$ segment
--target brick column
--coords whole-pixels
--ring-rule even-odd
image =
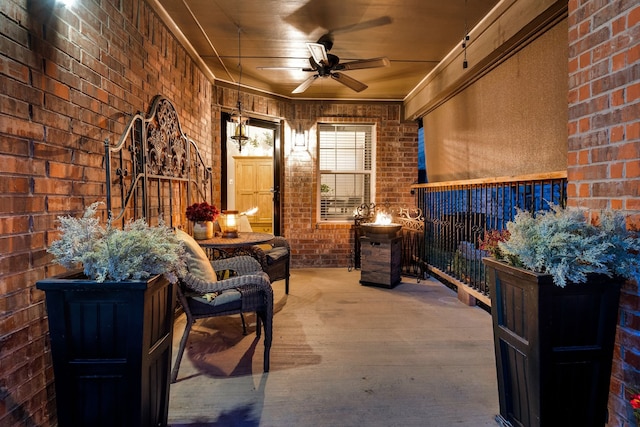
[[[568,158],[569,204],[595,210],[605,208],[625,211],[629,216],[629,228],[640,229],[640,8],[640,3],[632,0],[569,0],[569,123]],[[623,289],[620,305],[619,322],[611,380],[609,406],[609,427],[631,425],[633,416],[629,404],[631,389],[640,389],[640,295],[637,283],[627,283]]]

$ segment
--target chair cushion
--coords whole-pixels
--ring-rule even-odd
[[[216,307],[220,307],[224,305],[234,307],[237,303],[241,301],[242,294],[237,290],[231,289],[220,292],[216,292],[199,295],[192,295],[191,297],[203,303]]]
[[[212,315],[212,308],[215,307],[215,313],[232,312],[239,312],[242,307],[242,294],[238,291],[233,289],[231,290],[226,290],[219,293],[211,293],[202,295],[194,294],[189,294],[188,302],[191,313],[195,316],[199,316],[203,315],[208,316]]]
[[[187,258],[186,262],[188,271],[197,277],[208,282],[216,282],[217,278],[216,274],[204,250],[195,240],[192,236],[177,228],[176,235],[185,245]]]
[[[271,264],[279,260],[288,256],[288,252],[287,248],[283,247],[276,247],[274,248],[269,250],[264,254],[266,255],[268,264]]]

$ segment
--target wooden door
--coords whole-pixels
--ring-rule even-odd
[[[254,231],[267,232],[272,232],[273,210],[273,161],[271,157],[239,157],[234,157],[235,163],[236,195],[235,193],[236,209],[242,212],[255,207],[259,208],[257,214],[249,217],[249,221]]]

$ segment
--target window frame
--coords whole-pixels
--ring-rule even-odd
[[[319,223],[348,223],[353,221],[353,211],[356,206],[348,206],[342,216],[336,213],[333,218],[323,215],[323,211],[328,208],[323,207],[324,200],[321,190],[323,174],[350,175],[360,175],[369,177],[369,200],[366,200],[366,189],[362,195],[364,204],[375,203],[376,187],[376,154],[377,132],[377,124],[370,122],[318,122],[316,126],[317,140],[316,163],[317,177],[316,195],[317,202],[316,206],[317,212],[316,216]],[[321,133],[326,131],[326,127],[347,127],[362,128],[369,133],[370,141],[370,154],[369,158],[370,164],[370,170],[364,169],[354,169],[350,170],[334,169],[321,169],[322,162],[321,153],[322,149]],[[362,161],[366,158],[366,153]],[[365,146],[364,150],[366,150],[366,139]]]

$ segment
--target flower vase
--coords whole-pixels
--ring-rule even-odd
[[[204,240],[213,238],[214,232],[213,221],[196,221],[193,226],[193,235],[194,239],[199,240]]]

